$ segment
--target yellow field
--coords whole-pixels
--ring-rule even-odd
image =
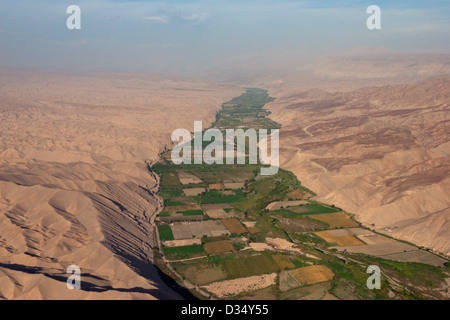
[[[247,228],[248,230],[251,234],[255,234],[261,232],[261,230],[259,228],[255,227],[249,227]]]
[[[281,270],[291,269],[295,268],[295,265],[290,261],[288,257],[281,255],[273,255],[272,257],[273,259],[277,264],[279,266]]]
[[[366,244],[353,236],[348,235],[342,236],[336,236],[327,231],[323,231],[314,233],[326,241],[331,243],[335,243],[339,246],[362,246]]]
[[[242,234],[247,232],[247,231],[240,222],[236,219],[224,219],[222,221],[225,226],[230,232],[232,234]]]
[[[305,193],[304,191],[296,190],[293,191],[287,194],[287,197],[290,199],[296,200],[300,200],[304,199]]]
[[[345,228],[356,227],[357,225],[358,224],[351,220],[349,216],[341,212],[335,212],[337,213],[318,214],[312,215],[308,215],[308,217],[314,219],[327,223],[330,227],[331,228],[341,228],[341,227]]]
[[[224,184],[218,183],[220,184],[210,184],[209,186],[209,190],[221,190],[225,189],[225,188]]]
[[[327,281],[332,280],[334,276],[333,272],[327,267],[322,265],[316,265],[312,266],[304,267],[289,271],[300,283],[304,285],[308,285]]]
[[[205,243],[204,248],[208,254],[216,254],[235,251],[234,250],[234,248],[232,244],[227,241],[219,241],[215,242]]]

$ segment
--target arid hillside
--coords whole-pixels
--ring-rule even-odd
[[[0,76],[0,299],[65,299],[84,298],[119,299],[180,299],[179,295],[166,286],[151,263],[152,256],[153,236],[149,221],[156,208],[157,203],[153,195],[156,180],[147,172],[146,163],[156,156],[170,140],[171,132],[177,128],[192,129],[194,120],[211,121],[222,103],[241,93],[242,89],[232,86],[173,77],[114,74],[89,74],[33,73],[2,70]],[[71,291],[66,288],[66,268],[71,265],[80,266],[82,273],[82,291]]]
[[[450,256],[450,77],[432,79],[412,84],[379,86],[331,93],[320,89],[304,89],[301,85],[288,87],[276,86],[270,93],[278,99],[270,105],[273,119],[283,125],[280,135],[280,148],[281,166],[293,171],[306,186],[317,192],[320,199],[338,206],[356,215],[364,225],[384,228],[383,232]]]

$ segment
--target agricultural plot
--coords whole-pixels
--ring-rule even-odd
[[[308,205],[309,203],[308,201],[300,200],[298,201],[279,201],[270,203],[266,208],[266,209],[270,211],[279,210],[283,208],[293,207],[303,205]]]
[[[165,212],[157,219],[162,223],[170,223],[181,222],[192,221],[190,222],[196,221],[200,221],[204,220],[204,215],[199,214],[191,215],[183,215],[182,213],[170,212]]]
[[[439,267],[442,267],[448,261],[427,251],[421,250],[413,250],[415,251],[402,252],[386,255],[380,256],[385,259],[403,262],[414,262],[427,264]]]
[[[280,268],[270,255],[264,254],[254,256],[237,258],[221,262],[223,268],[227,274],[228,278],[232,279],[237,278],[247,277],[255,275],[271,273],[280,271]]]
[[[237,219],[224,219],[222,221],[225,226],[230,232],[232,234],[243,234],[248,232]]]
[[[164,253],[169,259],[173,260],[184,259],[188,259],[190,258],[204,255],[205,253],[204,249],[202,245],[188,245],[190,246],[174,247],[164,247],[163,250]]]
[[[284,300],[315,300],[332,299],[336,300],[337,298],[333,296],[328,293],[331,288],[330,282],[323,282],[312,285],[298,288],[294,288],[290,290],[286,290],[286,292],[283,292],[279,295],[279,299]],[[281,292],[281,287],[280,290]]]
[[[212,282],[218,281],[226,279],[226,274],[219,264],[190,264],[178,263],[175,264],[176,270],[180,273],[189,281],[197,285],[206,285]]]
[[[238,300],[250,300],[265,301],[276,300],[277,296],[277,286],[273,285],[260,290],[252,291],[238,298]]]
[[[224,253],[231,252],[235,251],[233,246],[230,242],[226,241],[218,241],[214,242],[209,242],[203,245],[207,253],[211,255],[214,254],[219,254]]]
[[[245,182],[225,182],[224,185],[225,188],[228,189],[243,189],[245,186]]]
[[[341,279],[337,280],[337,285],[335,289],[334,287],[333,293],[335,296],[342,300],[360,300],[362,299],[359,295],[355,293],[352,284],[345,280]]]
[[[236,195],[236,193],[232,190],[223,190],[220,192],[224,195],[229,196]]]
[[[203,204],[202,207],[205,211],[217,209],[225,209],[223,210],[229,209],[233,209],[233,206],[229,205],[231,204],[223,203],[215,203],[213,204]]]
[[[175,173],[162,173],[161,175],[160,173],[161,181],[161,185],[163,189],[178,189],[182,187],[182,185],[179,180]]]
[[[308,215],[304,218],[298,218],[294,219],[284,218],[278,218],[278,225],[285,230],[290,233],[299,233],[307,231],[311,231],[318,230],[326,228],[326,225],[320,222],[315,220],[307,219]]]
[[[249,185],[249,189],[254,190],[259,193],[267,193],[275,187],[275,182],[274,178],[270,178],[264,177],[266,178],[261,178],[256,180]],[[259,176],[257,177],[261,177],[263,176]]]
[[[215,282],[207,286],[201,287],[210,292],[219,298],[230,298],[237,295],[244,293],[262,289],[270,286],[274,285],[277,277],[276,273],[254,276],[238,279]]]
[[[229,218],[238,217],[241,215],[238,211],[235,210],[229,211],[228,212],[222,209],[211,209],[206,211],[207,215],[211,218],[216,219],[225,219]]]
[[[398,241],[385,238],[381,236],[377,236],[375,237],[371,237],[372,240],[377,241],[376,244],[372,244],[364,246],[358,248],[354,247],[342,246],[334,247],[340,251],[344,251],[352,253],[361,253],[380,257],[402,252],[415,251],[419,249],[412,246]]]
[[[344,246],[348,247],[355,246],[365,246],[366,244],[344,229],[345,230],[335,230],[316,232],[315,234],[327,242],[331,243],[335,243],[339,246]]]
[[[228,165],[216,166],[208,166],[208,170],[195,172],[196,176],[206,183],[209,184],[239,183],[251,179],[254,175],[253,171],[255,166],[245,165]]]
[[[184,205],[177,202],[175,203],[169,203],[171,204],[175,204],[171,206],[170,205],[166,205],[165,210],[167,212],[178,212],[197,211],[202,211],[202,209],[199,205],[195,204]]]
[[[245,198],[242,200],[238,202],[229,203],[238,210],[243,211],[249,210],[253,208],[258,205],[258,201],[263,198],[261,197],[263,196],[258,195],[250,198]]]
[[[280,209],[270,211],[274,214],[279,215],[283,217],[290,218],[296,218],[304,216],[320,214],[329,213],[334,213],[340,211],[339,209],[331,207],[316,203],[312,203],[303,205]]]
[[[303,285],[309,285],[332,280],[335,274],[327,267],[322,265],[313,265],[315,266],[310,266],[296,269],[289,272],[294,276],[294,278],[298,281]]]
[[[247,229],[250,234],[256,234],[261,232],[262,230],[257,227],[248,227]]]
[[[200,195],[201,194],[207,190],[204,188],[192,188],[190,189],[183,189],[184,194],[189,197],[196,196]]]
[[[211,184],[208,186],[209,190],[222,190],[226,189],[225,185],[221,183],[217,183],[215,184]]]
[[[167,241],[163,242],[164,246],[169,247],[177,247],[195,245],[200,245],[202,244],[201,239],[186,239],[184,240],[175,240]]]
[[[196,176],[190,173],[184,172],[178,172],[178,177],[180,182],[184,185],[195,184],[200,184],[204,182]]]
[[[245,221],[247,222],[243,222],[243,223],[247,229],[250,234],[255,234],[261,232],[262,230],[257,227],[256,226],[256,222],[254,221]]]
[[[167,199],[181,197],[183,192],[181,191],[183,190],[175,189],[173,190],[165,190],[160,193],[160,195],[164,198],[162,199]]]
[[[195,216],[200,215],[201,217],[204,213],[203,214],[203,210],[187,210],[185,211],[179,211],[178,213],[182,214],[184,216]]]
[[[236,190],[235,194],[233,195],[226,195],[221,192],[217,191],[207,191],[201,198],[202,205],[203,204],[226,203],[232,203],[239,202],[245,199],[245,196],[243,195],[241,190]]]
[[[217,219],[224,219],[236,217],[240,217],[241,213],[236,210],[230,205],[226,203],[214,203],[212,204],[203,204],[202,207],[203,209],[210,218]]]
[[[288,271],[282,271],[279,276],[279,287],[280,291],[284,292],[287,291],[297,288],[301,286],[301,283]]]
[[[291,269],[295,268],[295,266],[293,262],[289,260],[289,259],[287,256],[283,255],[273,255],[272,257],[275,262],[276,262],[280,269],[281,270]]]
[[[163,241],[169,241],[174,240],[174,236],[171,229],[169,225],[161,225],[158,227],[160,239]]]
[[[209,237],[213,237],[230,235],[230,233],[221,221],[216,221],[211,220],[207,221],[195,222],[190,222],[174,223],[171,227],[173,234],[175,240],[196,238]]]
[[[335,248],[340,251],[345,251],[353,253],[362,253],[374,256],[383,256],[403,252],[417,251],[418,248],[408,244],[389,238],[377,234],[365,229],[357,228],[349,228],[351,229],[333,230],[327,232],[334,234],[335,237],[342,235],[354,235],[367,244],[363,246],[355,246],[345,242],[340,242],[345,244],[338,244]]]
[[[318,220],[327,224],[328,224],[329,228],[347,228],[356,227],[357,223],[352,220],[351,220],[350,216],[347,215],[342,212],[337,212],[335,213],[319,214],[308,216],[310,218],[316,220]]]
[[[203,210],[193,210],[179,211],[175,211],[167,210],[160,216],[163,217],[180,217],[178,218],[187,217],[198,216],[202,216],[204,215]]]

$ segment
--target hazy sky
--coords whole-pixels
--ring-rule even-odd
[[[282,60],[284,53],[303,52],[311,55],[334,52],[361,47],[379,47],[398,50],[450,50],[450,0],[406,1],[389,0],[355,1],[233,0],[183,0],[160,1],[90,0],[0,0],[0,66],[15,67],[58,68],[115,71],[146,71],[191,75],[197,72],[210,72],[229,63],[235,67],[249,63],[259,56]],[[373,4],[380,6],[382,11],[382,29],[371,31],[366,28],[367,7]],[[66,8],[73,3],[81,7],[81,30],[68,30],[66,26],[68,16]]]

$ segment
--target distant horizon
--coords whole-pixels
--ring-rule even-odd
[[[191,74],[187,74],[179,73],[175,70],[160,71],[144,70],[110,70],[103,68],[91,69],[93,68],[75,68],[70,66],[15,66],[5,65],[0,63],[0,70],[6,70],[24,72],[41,72],[55,74],[60,74],[69,76],[78,75],[90,75],[94,74],[105,75],[124,75],[156,76],[171,77],[212,81],[225,82],[234,82],[234,76],[239,79],[240,74],[231,68],[229,72],[224,75],[220,73],[208,73],[210,72]],[[252,74],[252,69],[250,66],[244,73],[249,76],[254,76],[254,80],[271,75],[275,77],[282,76],[287,72],[293,70],[289,68],[294,67],[296,72],[302,72],[307,71],[319,63],[335,59],[363,58],[370,60],[370,58],[402,58],[407,57],[427,60],[437,58],[450,59],[450,50],[438,50],[434,51],[428,50],[418,50],[413,52],[399,51],[385,51],[381,48],[354,48],[354,50],[327,55],[317,56],[307,64],[291,65],[283,65],[284,69],[279,69],[277,74],[271,73],[268,70],[262,69],[260,74]],[[271,67],[276,69],[280,65],[276,65]],[[370,52],[370,49],[374,49],[374,52]]]
[[[71,70],[106,72],[171,74],[190,77],[217,77],[222,71],[239,73],[242,69],[269,74],[280,69],[301,68],[318,58],[361,49],[411,52],[421,51],[438,52],[450,52],[450,2],[438,0],[425,3],[418,1],[348,1],[344,3],[337,1],[313,1],[275,0],[215,1],[200,0],[190,1],[156,1],[96,0],[64,1],[46,0],[40,1],[20,0],[0,3],[0,66],[12,68]],[[381,30],[370,30],[366,27],[367,7],[373,3],[381,7]],[[67,30],[66,21],[70,15],[65,10],[74,3],[81,8],[81,30]]]

